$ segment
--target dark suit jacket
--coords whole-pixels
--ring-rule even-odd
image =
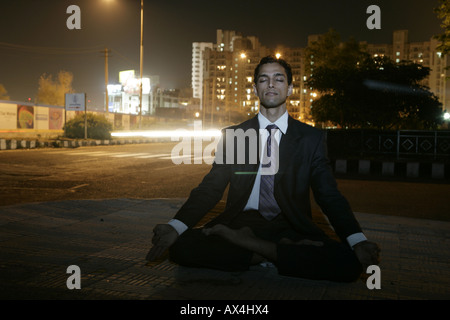
[[[337,189],[337,185],[329,164],[326,153],[326,144],[324,132],[289,117],[287,133],[282,137],[279,149],[279,170],[275,177],[275,197],[285,217],[289,220],[296,231],[305,235],[322,235],[323,231],[312,222],[311,217],[310,188],[312,190],[317,203],[328,218],[336,233],[343,242],[350,235],[362,231],[347,201]],[[188,199],[173,218],[181,221],[191,228],[195,226],[205,214],[213,208],[222,198],[227,186],[229,185],[228,195],[225,210],[209,224],[222,223],[226,224],[243,210],[249,198],[255,179],[259,164],[247,162],[243,164],[213,163],[212,167],[199,186],[193,189]],[[259,132],[259,124],[257,116],[249,120],[226,129],[253,129]],[[223,131],[222,137],[226,137]]]

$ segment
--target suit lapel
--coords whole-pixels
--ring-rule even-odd
[[[245,160],[246,158],[245,164],[238,165],[238,169],[235,174],[243,175],[249,177],[253,181],[259,166],[259,156],[257,156],[257,163],[253,164],[249,163],[250,155],[250,148],[254,148],[254,145],[245,144]],[[257,116],[255,116],[238,128],[244,130],[244,132],[250,129],[255,130],[257,139],[256,148],[257,146],[257,155],[259,155],[259,122]],[[242,152],[242,150],[235,149],[235,155],[238,152]]]
[[[289,115],[288,122],[288,128],[286,134],[284,134],[281,140],[279,148],[279,168],[278,172],[275,177],[275,183],[277,183],[286,169],[287,169],[289,164],[293,159],[292,155],[298,147],[299,140],[302,138],[302,134],[296,125],[296,121]]]

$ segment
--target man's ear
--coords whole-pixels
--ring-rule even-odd
[[[292,94],[293,90],[293,84],[291,83],[288,87],[288,91],[287,96],[290,96]]]
[[[253,89],[255,96],[259,96],[258,95],[257,89],[255,84],[253,84]]]

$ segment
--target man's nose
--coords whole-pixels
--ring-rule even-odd
[[[269,79],[269,87],[272,88],[274,87],[274,81],[276,80],[272,79]]]

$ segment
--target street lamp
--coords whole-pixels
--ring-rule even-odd
[[[141,23],[140,30],[140,73],[139,96],[139,128],[141,128],[142,107],[143,75],[143,14],[144,4],[143,0],[141,0],[141,18],[140,25]],[[106,59],[105,66],[105,85],[107,88],[107,61]],[[106,87],[106,113],[108,113],[108,91]],[[108,52],[106,48],[105,49],[105,57],[107,57]],[[112,2],[112,0],[103,0],[107,2]]]
[[[140,79],[139,100],[139,128],[141,128],[142,108],[142,92],[143,72],[143,14],[144,10],[143,6],[144,6],[143,0],[141,0],[141,28],[140,33],[141,31],[140,40]]]
[[[443,115],[444,124],[447,130],[448,129],[450,128],[450,114],[446,109]]]

